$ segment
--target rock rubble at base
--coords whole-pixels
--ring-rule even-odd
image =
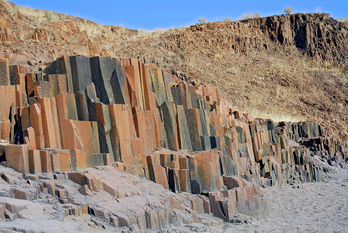
[[[5,219],[10,221],[21,220],[29,220],[36,222],[47,220],[57,220],[61,221],[69,216],[79,217],[83,215],[89,215],[90,224],[100,226],[106,229],[112,228],[123,229],[124,231],[143,232],[149,229],[154,230],[162,230],[194,223],[202,224],[208,228],[222,225],[223,219],[214,218],[210,208],[209,199],[205,196],[186,193],[175,194],[159,185],[135,175],[122,171],[115,167],[109,166],[84,169],[80,171],[64,173],[24,175],[6,167],[0,166],[0,173],[2,178],[0,184],[0,222]],[[30,225],[25,229],[30,231]]]
[[[231,223],[236,212],[259,218],[267,217],[267,206],[258,187],[285,183],[319,181],[318,169],[314,165],[308,149],[318,152],[325,158],[346,160],[345,144],[335,137],[334,129],[325,127],[314,122],[286,123],[275,123],[271,120],[255,119],[252,115],[233,110],[233,104],[221,99],[217,88],[198,85],[193,86],[158,68],[153,64],[144,64],[135,59],[117,60],[107,57],[64,56],[50,64],[28,62],[22,57],[4,53],[0,57],[0,138],[11,143],[0,146],[0,152],[9,166],[26,175],[56,172],[80,185],[79,192],[85,195],[101,189],[117,199],[126,197],[127,190],[115,188],[107,182],[108,177],[96,180],[80,169],[97,166],[114,165],[119,169],[151,180],[176,193],[205,194],[191,200],[191,209],[198,214],[211,214]],[[16,197],[33,200],[42,192],[57,196],[65,203],[72,202],[63,198],[65,191],[57,191],[55,183],[47,180],[38,193],[16,189],[10,192]],[[127,226],[137,223],[140,228],[156,229],[150,223],[143,225],[144,219],[159,219],[157,215],[151,217],[152,213],[143,212],[135,219],[127,216],[108,221]],[[163,226],[167,226],[174,217],[164,211]],[[72,212],[86,212],[85,206]]]

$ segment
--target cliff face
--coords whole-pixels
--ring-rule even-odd
[[[7,165],[26,175],[51,172],[69,174],[69,179],[86,188],[81,191],[84,196],[93,191],[102,190],[118,198],[122,198],[122,190],[101,180],[96,181],[86,173],[73,173],[76,171],[96,166],[112,165],[123,171],[149,179],[176,193],[186,192],[194,194],[203,194],[209,197],[195,200],[199,206],[205,202],[204,213],[232,222],[236,213],[262,218],[267,216],[268,212],[267,206],[258,187],[297,182],[320,181],[319,169],[312,160],[312,154],[339,161],[346,159],[346,143],[342,141],[336,130],[328,125],[323,125],[313,122],[289,123],[275,123],[271,120],[255,119],[252,114],[246,114],[235,110],[231,103],[221,98],[217,88],[204,85],[191,85],[160,69],[154,64],[144,64],[135,59],[118,60],[107,57],[64,56],[50,64],[29,65],[23,56],[4,53],[0,55],[0,139],[10,143],[6,145],[0,145],[0,152]],[[23,192],[26,199],[36,199],[29,191]],[[140,210],[139,220],[145,213]],[[96,190],[93,182],[98,182]],[[55,188],[54,182],[50,187]]]
[[[262,38],[268,38],[277,45],[294,46],[304,53],[318,60],[342,62],[345,63],[347,60],[347,48],[348,44],[346,35],[347,35],[347,23],[339,22],[331,18],[329,14],[295,14],[293,15],[286,15],[267,17],[259,19],[243,21],[241,22],[250,23],[252,28],[260,29],[262,32]],[[268,45],[264,42],[263,47],[267,50]]]
[[[234,53],[238,54],[242,53],[247,54],[254,51],[271,50],[279,51],[293,50],[297,48],[300,52],[320,61],[327,61],[346,62],[348,57],[347,50],[348,46],[347,37],[348,28],[347,23],[339,22],[331,18],[329,14],[295,14],[293,15],[279,15],[268,17],[254,19],[250,19],[234,22],[217,22],[193,25],[180,33],[167,33],[164,36],[169,43],[164,42],[163,47],[174,51],[178,48],[187,51],[202,50],[202,48],[208,49],[213,56],[215,51],[224,50],[226,54],[230,53]],[[175,46],[169,42],[174,41],[178,44]]]
[[[288,16],[277,16],[233,22],[217,22],[170,30],[162,34],[142,35],[140,31],[108,26],[101,26],[85,20],[50,12],[18,7],[6,1],[1,0],[0,36],[4,51],[0,55],[0,160],[6,160],[7,165],[35,180],[35,186],[28,188],[23,185],[10,191],[0,206],[0,215],[14,221],[16,215],[26,218],[20,210],[11,212],[11,198],[35,201],[40,193],[49,193],[54,198],[46,201],[52,205],[53,199],[63,204],[72,203],[69,215],[87,213],[115,226],[144,230],[167,228],[171,223],[179,227],[187,221],[203,223],[210,214],[229,222],[234,222],[236,213],[262,218],[268,215],[267,205],[258,187],[297,182],[320,181],[319,169],[311,155],[317,155],[332,162],[346,160],[347,156],[346,132],[348,109],[347,80],[345,64],[347,57],[347,26],[332,19],[326,14],[299,14]],[[187,192],[191,195],[164,194],[162,188],[157,194],[162,198],[154,202],[140,192],[142,187],[128,193],[119,180],[108,177],[124,177],[119,170],[149,179],[176,193]],[[312,121],[275,123],[272,119],[255,118],[251,113],[244,113],[239,109],[248,110],[259,116],[267,116],[277,120],[311,119]],[[23,183],[21,175],[3,174],[10,186],[16,178],[18,185]],[[56,173],[53,178],[70,184],[73,188],[54,181],[49,175],[38,178],[35,173]],[[126,210],[127,197],[145,197]],[[98,171],[85,168],[112,165],[118,169],[107,167]],[[104,56],[87,57],[94,54],[138,59],[116,59]],[[134,175],[128,175],[134,186],[141,183]],[[96,205],[94,199],[104,198],[105,206]],[[69,214],[58,208],[55,214]],[[77,205],[74,199],[85,200]],[[107,195],[99,198],[99,191]],[[203,84],[212,83],[214,87]]]
[[[121,27],[99,25],[87,20],[51,12],[19,7],[6,1],[1,0],[1,50],[26,55],[29,60],[52,61],[63,55],[108,56],[119,58],[133,57],[147,63],[154,63],[169,73],[175,74],[179,78],[195,83],[212,85],[219,88],[223,97],[231,101],[237,109],[252,113],[256,116],[281,120],[315,120],[336,125],[343,134],[347,133],[347,95],[347,69],[345,64],[347,59],[347,23],[338,22],[326,14],[300,14],[275,16],[232,22],[216,22],[194,25],[190,27],[150,32],[132,30]]]

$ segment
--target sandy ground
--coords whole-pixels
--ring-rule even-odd
[[[268,203],[270,211],[269,218],[262,220],[252,220],[250,224],[243,224],[236,226],[232,226],[225,230],[225,232],[348,232],[348,169],[344,169],[331,167],[329,172],[324,174],[323,178],[323,182],[311,183],[306,183],[295,185],[286,185],[263,188],[262,191]]]

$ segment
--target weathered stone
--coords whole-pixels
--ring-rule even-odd
[[[186,115],[187,123],[190,135],[191,143],[193,151],[202,151],[202,147],[199,132],[199,125],[197,121],[198,121],[196,113],[196,109],[187,109],[186,111]]]
[[[90,65],[89,58],[84,56],[72,56],[74,57],[70,57],[70,64],[72,77],[74,94],[75,93],[76,93],[84,91],[87,87],[89,85],[92,83],[92,78]]]
[[[190,138],[190,134],[186,118],[185,113],[184,107],[181,105],[177,105],[177,116],[178,128],[180,140],[180,148],[186,150],[192,150],[191,140]]]
[[[29,162],[29,169],[30,173],[34,174],[37,173],[41,173],[42,170],[41,165],[41,160],[40,151],[38,150],[28,150]]]
[[[169,102],[165,101],[161,106],[160,108],[162,112],[163,115],[164,127],[166,134],[166,141],[168,146],[167,147],[172,150],[177,152],[178,148],[177,129],[175,117],[173,111]]]
[[[29,162],[27,145],[6,145],[5,147],[5,151],[6,159],[8,166],[12,167],[13,168],[17,171],[23,173],[29,173]]]
[[[116,68],[114,72],[112,74],[111,80],[110,80],[114,95],[116,105],[117,104],[127,104],[131,103],[129,101],[128,92],[127,81],[125,71],[120,62],[116,61]]]
[[[162,71],[159,69],[157,68],[152,70],[151,81],[152,79],[153,90],[156,95],[157,103],[158,106],[161,106],[166,100],[166,89],[162,74]]]
[[[52,165],[51,160],[50,151],[45,150],[41,150],[40,152],[41,166],[42,172],[52,172]]]
[[[116,70],[116,61],[113,59],[109,57],[93,57],[91,58],[90,59],[90,64],[91,68],[92,80],[96,87],[96,89],[97,95],[101,102],[105,104],[115,104],[114,94],[112,89],[111,80],[113,74]]]
[[[11,84],[10,79],[10,75],[9,64],[7,60],[5,59],[0,59],[0,86],[9,86]]]
[[[47,70],[43,70],[44,64],[34,71],[34,66],[27,75],[28,69],[23,63],[14,63],[9,69],[9,79],[13,86],[0,85],[0,137],[13,143],[25,143],[26,147],[10,145],[6,147],[22,147],[7,153],[5,148],[7,164],[24,173],[55,172],[66,172],[84,169],[88,167],[110,165],[107,169],[118,169],[128,173],[146,177],[176,193],[187,192],[196,194],[209,193],[209,198],[189,199],[191,204],[183,208],[179,200],[167,202],[183,211],[191,205],[193,212],[188,219],[185,215],[165,211],[155,212],[140,207],[136,218],[129,213],[118,216],[94,207],[97,215],[108,219],[118,226],[126,226],[134,230],[144,231],[147,227],[159,229],[165,228],[173,221],[187,222],[201,218],[196,214],[211,213],[231,222],[236,212],[258,217],[267,214],[266,206],[257,185],[271,185],[282,184],[294,179],[298,181],[320,180],[319,173],[304,146],[330,159],[330,163],[338,163],[347,158],[345,148],[339,140],[327,137],[324,128],[313,122],[289,123],[276,124],[270,120],[255,119],[252,115],[234,110],[233,105],[221,99],[216,88],[198,85],[189,85],[184,81],[179,81],[176,77],[157,68],[154,64],[146,65],[134,59],[120,60],[104,57],[89,58],[81,56],[69,57],[65,56],[52,63]],[[71,179],[82,185],[80,192],[86,195],[93,195],[94,191],[105,190],[104,194],[117,198],[129,197],[135,194],[114,186],[113,181],[106,182],[101,179],[88,179],[86,174]],[[60,203],[75,203],[59,185],[55,191],[53,186],[46,184],[39,189],[58,195]],[[64,213],[80,216],[82,209],[75,206],[67,209]],[[31,192],[21,192],[19,187],[14,195],[25,199],[30,198]],[[2,175],[12,183],[20,183],[13,178]],[[302,143],[294,147],[289,139]],[[43,174],[47,178],[50,174]]]

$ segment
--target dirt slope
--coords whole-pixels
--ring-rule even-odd
[[[249,111],[258,117],[271,118],[275,120],[296,121],[310,119],[336,125],[343,133],[347,134],[348,96],[347,86],[348,38],[348,24],[336,21],[327,14],[305,14],[283,15],[232,22],[216,22],[193,25],[191,27],[151,32],[138,31],[120,27],[99,25],[84,19],[52,12],[19,7],[5,0],[0,0],[0,40],[1,50],[27,55],[31,59],[49,62],[64,54],[80,54],[90,56],[98,55],[125,58],[133,57],[149,63],[156,63],[159,67],[193,83],[204,83],[219,87],[225,98],[231,100],[237,110]]]

